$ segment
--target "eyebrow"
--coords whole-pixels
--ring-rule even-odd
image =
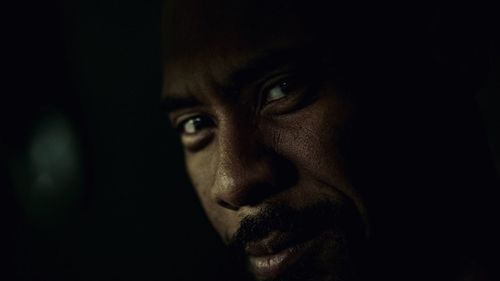
[[[188,108],[198,106],[202,104],[203,103],[196,98],[192,96],[182,97],[174,97],[166,96],[168,97],[163,97],[161,103],[161,109],[163,112],[170,113],[174,111],[179,110],[184,108]]]
[[[232,72],[224,81],[221,86],[222,93],[232,95],[243,87],[257,80],[265,75],[282,66],[289,65],[295,65],[304,60],[303,55],[303,49],[277,49],[264,52],[247,62],[242,66]]]
[[[260,54],[246,62],[241,66],[231,72],[218,86],[220,94],[224,96],[237,97],[240,90],[245,86],[256,81],[279,67],[287,65],[297,65],[306,62],[306,58],[304,56],[304,50],[299,48],[293,49],[276,49],[260,53]],[[187,108],[201,105],[203,103],[194,96],[179,97],[179,95],[168,95],[163,98],[161,107],[163,111],[168,113],[185,108]]]

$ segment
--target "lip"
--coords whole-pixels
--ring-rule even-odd
[[[312,246],[314,238],[306,241],[295,243],[292,235],[280,233],[273,233],[267,238],[251,245],[246,249],[248,256],[248,263],[251,271],[257,276],[265,279],[268,278],[275,278],[280,275],[293,265],[305,255]]]

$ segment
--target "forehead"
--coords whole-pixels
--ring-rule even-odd
[[[164,20],[163,38],[164,42],[164,76],[165,80],[164,93],[185,93],[189,91],[203,91],[193,87],[209,88],[213,84],[221,83],[232,72],[256,57],[277,50],[296,48],[306,43],[308,37],[304,31],[304,26],[294,10],[284,6],[280,9],[261,6],[266,9],[257,9],[259,0],[254,2],[236,1],[201,1],[189,0],[179,1],[178,5],[167,5]]]
[[[281,36],[296,34],[303,25],[297,10],[292,4],[277,0],[271,0],[266,3],[260,0],[246,0],[240,1],[218,0],[207,1],[197,0],[169,0],[165,6],[163,22],[163,34],[165,59],[197,52],[210,46],[219,45],[218,47],[238,44],[243,45],[257,45],[267,38]]]
[[[386,24],[392,21],[379,9],[366,6],[362,9],[349,1],[329,1],[311,0],[307,1],[287,0],[213,0],[209,1],[197,0],[167,0],[163,20],[163,35],[164,96],[171,96],[171,93],[202,92],[223,81],[233,72],[260,54],[279,50],[304,48],[317,58],[324,54],[334,59],[338,68],[346,68],[346,72],[353,71],[354,66],[365,64],[373,58],[383,57],[378,52],[391,52],[382,42],[391,36],[380,36],[389,30]]]
[[[233,92],[265,75],[281,69],[295,65],[299,62],[304,60],[304,54],[308,52],[306,42],[298,40],[282,40],[278,41],[271,41],[258,47],[251,47],[243,45],[234,45],[230,48],[209,47],[190,56],[179,56],[168,61],[164,67],[164,95],[173,96],[199,96],[203,93],[208,94],[213,91],[219,91],[220,94]]]

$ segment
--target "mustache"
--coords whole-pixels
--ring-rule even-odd
[[[244,255],[245,245],[264,239],[273,232],[293,233],[295,242],[302,242],[315,235],[327,230],[342,231],[349,226],[345,224],[352,224],[353,220],[359,221],[359,214],[355,219],[352,208],[346,208],[346,204],[341,202],[333,202],[324,200],[308,207],[301,209],[294,209],[284,204],[271,205],[263,209],[259,214],[243,218],[237,231],[232,237],[228,244],[230,250],[239,256]]]

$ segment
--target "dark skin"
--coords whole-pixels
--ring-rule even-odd
[[[298,213],[324,205],[331,206],[337,216],[332,220],[349,221],[331,226],[324,216],[305,215],[304,220],[318,220],[309,230],[271,228],[250,239],[241,241],[239,251],[253,276],[259,280],[352,280],[363,279],[361,272],[378,272],[384,266],[367,266],[362,257],[372,257],[360,245],[380,239],[385,246],[387,236],[396,233],[394,225],[401,224],[392,213],[395,209],[402,213],[422,204],[427,195],[409,197],[401,192],[401,182],[415,176],[424,162],[432,176],[433,166],[425,158],[436,153],[417,132],[421,127],[407,132],[399,127],[398,120],[389,119],[397,113],[408,124],[419,122],[428,130],[433,130],[432,107],[425,118],[410,114],[421,110],[418,99],[395,109],[386,102],[395,98],[389,88],[375,98],[353,94],[366,88],[351,90],[341,84],[331,40],[323,46],[318,28],[302,15],[300,9],[259,9],[259,4],[230,5],[224,1],[213,1],[208,7],[194,1],[183,1],[171,7],[174,14],[167,14],[165,27],[164,96],[172,125],[178,130],[185,152],[185,162],[189,176],[210,221],[225,243],[232,247],[246,219],[255,219],[257,226],[265,224],[266,212],[276,206],[284,206]],[[431,244],[418,232],[436,226],[427,219],[425,210],[420,219],[414,220],[409,210],[408,220],[413,222],[406,230],[415,237],[402,237],[400,241],[416,241],[414,247]],[[278,246],[290,237],[292,252],[299,252],[283,265],[262,268],[259,264],[276,262],[272,257],[284,250]],[[421,177],[405,184],[408,190],[414,190],[430,179]],[[414,155],[401,155],[406,147],[418,145]],[[387,234],[370,235],[374,226],[380,228],[386,227]],[[413,252],[413,258],[419,262],[426,260],[421,253]],[[381,194],[391,194],[400,198],[396,203],[390,198]],[[429,197],[449,196],[447,190]],[[298,239],[294,232],[303,232],[303,239]],[[286,213],[274,225],[287,220]],[[383,218],[375,226],[372,214],[376,219]],[[373,188],[373,182],[384,183]],[[375,204],[388,207],[370,207]],[[436,187],[443,182],[436,180]],[[391,245],[385,249],[391,253]],[[386,216],[389,209],[392,216]]]

